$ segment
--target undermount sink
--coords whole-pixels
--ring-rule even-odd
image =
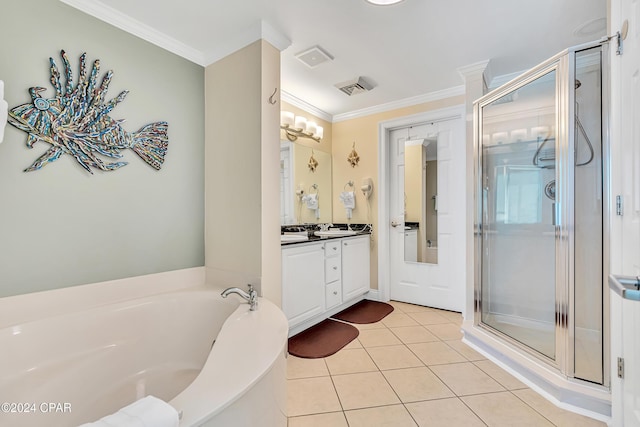
[[[306,241],[308,240],[308,236],[306,235],[281,235],[281,243],[295,242]]]
[[[314,234],[315,236],[324,237],[338,237],[355,235],[357,231],[349,230],[329,230],[327,231],[315,231]]]

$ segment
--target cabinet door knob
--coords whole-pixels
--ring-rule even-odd
[[[333,294],[336,295],[338,294],[337,291],[333,291]]]
[[[336,270],[337,270],[337,266],[334,266],[333,269]]]
[[[337,246],[336,248],[334,245],[333,250],[337,250]]]
[[[345,247],[346,246],[349,244],[346,242],[343,243]]]

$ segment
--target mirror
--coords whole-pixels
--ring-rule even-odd
[[[437,247],[438,237],[437,204],[438,200],[437,187],[438,166],[437,157],[437,135],[425,138],[414,138],[405,140],[404,186],[405,190],[405,229],[404,234],[405,262],[417,262],[437,264],[438,260]]]
[[[281,189],[281,225],[312,223],[330,223],[332,219],[332,201],[331,154],[303,144],[298,142],[285,141],[281,141],[280,185]]]

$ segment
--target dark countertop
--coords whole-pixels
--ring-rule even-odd
[[[304,240],[288,242],[281,242],[281,246],[286,246],[303,244],[336,239],[355,237],[371,234],[370,228],[366,227],[366,224],[352,224],[351,227],[354,232],[355,230],[357,234],[344,236],[315,236],[313,233],[318,230],[315,224],[311,226],[307,225],[303,226],[292,226],[282,227],[283,233],[281,234],[298,234],[294,232],[288,233],[284,230],[298,227],[307,229],[308,240]],[[346,230],[348,226],[341,224],[335,224],[332,228],[338,228],[342,230]]]

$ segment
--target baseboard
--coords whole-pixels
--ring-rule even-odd
[[[380,293],[379,290],[375,289],[370,289],[368,293],[365,296],[366,299],[374,301],[381,301],[380,297]]]

